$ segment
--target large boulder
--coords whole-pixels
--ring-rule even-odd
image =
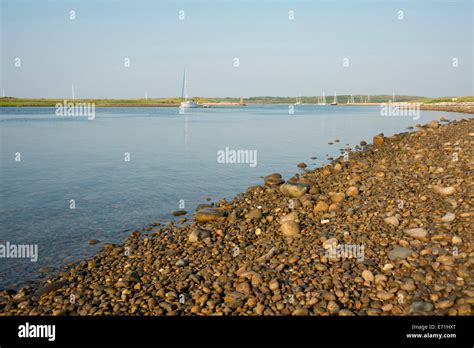
[[[309,191],[310,187],[309,185],[300,183],[287,183],[282,185],[281,184],[280,189],[281,193],[287,197],[297,198],[301,197]]]
[[[221,218],[225,215],[223,211],[221,209],[215,208],[205,208],[200,210],[195,213],[195,220],[198,222],[206,222],[215,221]]]
[[[274,173],[264,177],[264,181],[266,185],[280,185],[284,183],[285,181],[279,173]]]

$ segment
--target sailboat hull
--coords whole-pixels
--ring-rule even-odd
[[[180,107],[181,108],[197,108],[198,106],[198,104],[194,102],[190,101],[183,101],[185,102],[181,102]]]

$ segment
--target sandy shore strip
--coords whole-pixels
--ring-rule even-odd
[[[419,103],[420,109],[423,110],[438,111],[457,112],[461,113],[474,114],[474,102],[443,102],[441,103]],[[380,106],[384,103],[353,103],[351,104],[340,104],[340,106]],[[401,103],[394,102],[394,104],[404,104],[413,105],[418,104],[415,102],[399,102]]]
[[[422,104],[420,107],[421,110],[431,110],[440,111],[457,112],[470,114],[474,114],[474,103],[472,102],[459,103],[453,102],[444,102],[446,103],[442,103]]]
[[[105,244],[102,252],[87,260],[73,264],[38,288],[28,287],[18,291],[4,290],[0,295],[0,315],[340,315],[471,315],[474,301],[473,276],[472,219],[474,118],[443,124],[433,121],[415,131],[387,137],[375,135],[371,144],[362,143],[358,150],[351,150],[348,159],[342,156],[329,165],[313,170],[305,170],[286,181],[277,173],[266,176],[261,186],[251,187],[231,201],[220,200],[214,206],[199,206],[192,223],[180,226],[170,223],[164,226],[158,224],[151,230],[136,231],[121,245]]]

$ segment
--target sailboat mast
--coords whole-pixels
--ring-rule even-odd
[[[182,89],[181,98],[183,99],[185,97],[185,93],[186,77],[186,69],[184,69],[183,80],[182,85]]]

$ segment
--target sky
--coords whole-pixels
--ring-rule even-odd
[[[245,1],[229,0],[225,1],[195,0],[180,1],[122,0],[1,0],[1,86],[6,96],[40,98],[70,98],[73,84],[76,98],[143,98],[146,92],[149,98],[180,96],[183,70],[187,70],[187,91],[189,96],[225,97],[278,96],[349,94],[390,94],[435,97],[441,96],[474,95],[473,0],[419,0]]]

